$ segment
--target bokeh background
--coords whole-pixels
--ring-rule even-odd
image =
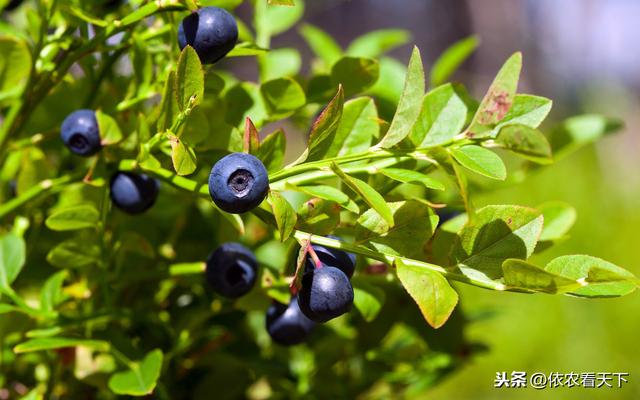
[[[533,262],[541,264],[559,255],[587,253],[607,259],[640,275],[640,245],[637,232],[640,225],[640,72],[640,25],[640,1],[633,0],[324,0],[306,2],[305,21],[325,29],[344,46],[360,34],[380,28],[401,28],[411,31],[412,43],[419,46],[428,68],[443,50],[457,40],[475,33],[481,39],[480,47],[455,75],[455,79],[467,85],[478,98],[482,96],[499,68],[509,55],[520,49],[524,54],[524,68],[519,91],[548,97],[554,99],[554,107],[546,126],[574,114],[594,112],[620,118],[626,122],[623,131],[532,175],[525,181],[476,198],[477,205],[514,203],[534,206],[548,200],[563,200],[577,207],[578,219],[568,241],[534,258]],[[428,394],[430,398],[462,399],[483,398],[536,399],[540,398],[589,399],[640,399],[640,347],[638,343],[640,297],[637,293],[624,298],[591,300],[554,296],[499,293],[458,285],[463,309],[471,315],[489,315],[470,325],[467,334],[471,340],[486,343],[490,351],[475,357],[471,364],[450,376]],[[497,371],[514,372],[629,372],[628,383],[620,389],[494,389],[493,384]],[[276,38],[273,45],[296,47],[309,59],[311,54],[301,37],[294,31]],[[411,45],[394,50],[392,55],[405,64],[408,60]]]

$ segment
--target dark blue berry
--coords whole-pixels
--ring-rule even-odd
[[[334,266],[324,265],[319,268],[312,269],[305,272],[302,279],[302,285],[298,295],[298,301],[301,311],[310,319],[316,322],[325,322],[337,317],[351,310],[354,298],[354,293],[349,279],[346,274]]]
[[[353,253],[348,253],[342,250],[331,248],[316,244],[313,244],[313,248],[317,255],[319,260],[324,264],[335,266],[343,272],[350,278],[352,277],[355,270],[356,261],[356,257]],[[308,255],[306,263],[306,270],[313,269],[315,266],[312,257]],[[328,238],[338,240],[342,240],[335,236],[329,235]]]
[[[229,213],[243,213],[251,210],[259,205],[267,195],[269,184],[267,171],[262,162],[254,156],[243,153],[232,153],[219,160],[212,168],[209,179],[209,192],[212,199],[219,208]]]
[[[439,208],[435,210],[436,213],[439,217],[439,225],[441,225],[454,218],[461,214],[461,212],[455,209],[449,208]]]
[[[238,39],[238,31],[237,24],[234,17],[230,13],[223,9],[211,6],[202,8],[183,19],[178,31],[178,39],[180,48],[183,49],[188,45],[194,48],[203,64],[212,64],[224,57],[227,53],[233,49]]]
[[[305,316],[300,310],[297,299],[293,297],[288,305],[277,303],[272,304],[267,311],[266,318],[266,328],[273,341],[279,344],[287,346],[299,344],[306,340],[314,327],[316,323]]]
[[[4,8],[5,11],[10,11],[16,8],[21,4],[23,0],[11,0]]]
[[[113,204],[123,211],[132,214],[138,214],[143,212],[150,208],[155,202],[159,192],[159,182],[155,179],[144,174],[138,174],[130,172],[123,172],[119,171],[112,176],[110,183],[110,194]]]
[[[99,129],[94,110],[81,109],[74,112],[67,116],[63,122],[61,128],[61,137],[66,146],[75,154],[86,157],[97,153],[101,148],[101,141]]]
[[[258,265],[255,256],[249,249],[238,243],[231,242],[222,244],[213,252],[209,256],[206,263],[206,277],[207,281],[214,291],[223,296],[229,298],[237,298],[249,292],[256,282]]]

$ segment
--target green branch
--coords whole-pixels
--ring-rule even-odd
[[[55,179],[50,179],[44,180],[33,186],[19,196],[12,199],[0,206],[0,218],[2,218],[30,201],[43,196],[46,194],[54,192],[59,190],[66,185],[79,179],[79,175],[65,175]]]
[[[297,230],[294,233],[294,237],[299,240],[309,240],[313,243],[354,253],[383,262],[391,266],[395,264],[396,260],[400,260],[407,265],[425,269],[442,274],[449,279],[496,291],[516,291],[521,292],[521,289],[510,287],[498,282],[477,280],[456,272],[437,265],[400,256],[372,250],[364,246],[352,244],[322,236],[313,235],[307,232]]]

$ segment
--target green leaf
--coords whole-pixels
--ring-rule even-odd
[[[331,186],[322,185],[306,186],[297,186],[287,183],[285,188],[292,190],[298,191],[309,195],[318,198],[334,202],[338,204],[347,210],[358,214],[360,211],[357,205],[343,192]]]
[[[96,119],[98,123],[101,140],[101,144],[105,146],[114,144],[119,143],[122,139],[122,133],[116,121],[109,115],[105,114],[98,110],[95,112],[96,116]]]
[[[279,193],[275,191],[270,191],[268,197],[269,203],[273,212],[280,235],[280,240],[283,242],[287,240],[294,231],[297,220],[297,216],[294,209],[286,199]]]
[[[45,224],[49,229],[56,231],[62,231],[75,230],[87,228],[95,228],[99,223],[99,212],[92,204],[81,204],[54,212],[46,219]]]
[[[1,303],[0,304],[0,315],[9,313],[14,312],[25,312],[20,308],[9,304]]]
[[[64,299],[64,294],[62,290],[64,282],[68,275],[68,271],[64,270],[56,273],[49,277],[45,282],[40,292],[40,309],[44,311],[53,311],[57,305],[61,303]]]
[[[150,352],[139,362],[134,362],[129,365],[129,370],[113,374],[109,380],[108,385],[111,390],[115,393],[121,395],[142,396],[151,394],[155,388],[162,368],[163,358],[163,354],[161,350],[157,349]]]
[[[225,58],[232,57],[237,57],[256,56],[268,54],[270,51],[268,49],[261,47],[254,43],[248,42],[241,42],[236,45],[230,52],[226,54]]]
[[[567,292],[580,286],[579,282],[550,272],[521,260],[515,259],[507,259],[502,265],[504,277],[504,281],[507,286],[551,294]]]
[[[614,297],[627,295],[635,290],[638,286],[638,280],[632,273],[607,261],[594,257],[586,255],[569,255],[556,258],[547,264],[544,269],[551,273],[557,274],[569,279],[577,280],[587,285],[571,291],[570,294],[582,297]]]
[[[178,61],[176,78],[175,83],[175,90],[178,106],[181,111],[190,110],[197,106],[202,101],[204,94],[204,71],[200,60],[196,52],[191,46],[187,45],[182,51]]]
[[[425,91],[425,82],[424,71],[420,52],[417,47],[414,47],[409,63],[403,91],[399,101],[397,109],[390,126],[386,134],[376,146],[383,148],[389,148],[401,142],[410,132],[420,112],[422,99]]]
[[[286,138],[283,129],[278,129],[265,137],[256,153],[256,155],[264,164],[267,170],[271,172],[278,171],[282,168],[282,166],[286,149]]]
[[[398,278],[404,287],[416,303],[425,319],[432,327],[437,328],[441,327],[448,319],[458,303],[458,295],[445,278],[440,273],[416,266],[406,264],[400,260],[396,259],[396,270]]]
[[[196,156],[194,150],[183,140],[174,135],[169,135],[169,139],[172,151],[171,156],[174,169],[178,175],[182,176],[192,174],[196,169],[197,165]]]
[[[413,183],[420,184],[429,189],[441,190],[445,190],[445,186],[439,181],[424,174],[417,171],[404,169],[392,168],[387,168],[379,170],[379,172],[388,177],[394,180],[405,183]]]
[[[357,220],[356,233],[356,243],[370,247],[380,252],[418,259],[424,259],[424,247],[427,241],[431,238],[438,223],[438,217],[429,206],[422,202],[414,200],[388,203],[395,222],[392,226],[374,210],[368,210]]]
[[[607,135],[618,131],[623,125],[622,121],[595,114],[586,114],[569,118],[562,123],[558,128],[553,131],[550,137],[550,141],[554,156],[557,159],[563,158],[582,147],[595,142]]]
[[[306,97],[303,89],[294,79],[286,77],[287,78],[280,78],[263,83],[260,88],[261,93],[268,111],[274,118],[278,118],[300,108],[306,104]]]
[[[296,76],[300,71],[301,65],[302,63],[300,54],[295,48],[278,48],[270,51],[263,56],[259,65],[260,69],[260,75],[261,81],[265,82],[271,80],[288,76]]]
[[[299,31],[316,56],[320,58],[328,67],[332,66],[342,55],[342,50],[332,37],[320,29],[310,24],[304,24],[300,27]]]
[[[82,346],[91,348],[100,351],[108,351],[111,346],[108,342],[100,340],[95,340],[59,337],[45,337],[41,338],[35,338],[22,343],[14,347],[14,353],[23,353],[46,350],[53,350],[63,348]]]
[[[339,126],[329,149],[325,155],[325,159],[344,155],[353,154],[366,151],[371,146],[372,138],[378,136],[380,128],[377,111],[374,101],[368,97],[361,97],[345,102]]]
[[[403,88],[407,73],[407,67],[393,58],[389,57],[382,57],[379,61],[380,67],[380,71],[378,80],[368,92],[368,93],[381,101],[378,104],[381,111],[387,110],[389,115],[395,111],[393,108],[399,101],[403,92]]]
[[[335,162],[333,162],[331,168],[342,181],[352,190],[362,198],[365,202],[367,204],[377,212],[382,219],[391,227],[394,225],[394,221],[393,214],[389,205],[382,196],[373,188],[363,181],[345,174]]]
[[[259,133],[257,129],[249,117],[245,118],[245,126],[243,138],[243,151],[250,154],[255,155],[259,149],[260,146]]]
[[[263,123],[267,116],[266,107],[258,86],[251,82],[240,82],[225,92],[225,97],[226,107],[224,116],[227,123],[233,126],[239,126],[245,122],[246,117],[250,117],[256,126],[260,127]]]
[[[12,292],[11,285],[15,280],[24,266],[26,255],[26,247],[24,239],[12,233],[6,233],[0,237],[0,291],[7,293]]]
[[[10,36],[0,36],[0,53],[2,56],[0,59],[0,101],[4,98],[18,96],[26,80],[31,72],[31,53],[26,42]]]
[[[430,81],[432,87],[438,86],[446,82],[450,77],[459,67],[475,50],[479,44],[479,39],[475,36],[470,36],[455,43],[443,52],[434,63],[430,73]]]
[[[503,206],[488,206],[478,210],[475,216],[460,232],[453,248],[452,256],[460,269],[465,275],[479,279],[497,279],[502,277],[502,264],[505,259],[514,258],[526,260],[533,252],[543,227],[543,218],[539,210],[518,206],[501,205]]]
[[[522,67],[522,54],[518,52],[510,57],[501,68],[482,101],[479,106],[468,130],[467,135],[473,138],[483,137],[491,134],[493,127],[504,118],[510,109],[514,100],[518,84],[520,72]]]
[[[552,106],[552,101],[546,98],[542,97],[525,94],[516,94],[514,98],[512,106],[502,120],[497,125],[492,135],[493,136],[497,135],[501,127],[505,125],[524,125],[531,128],[537,128],[544,120],[550,111]]]
[[[87,243],[86,237],[77,239],[69,239],[55,246],[47,255],[47,261],[52,265],[61,268],[81,268],[98,262],[100,258],[100,248],[94,241]]]
[[[31,147],[21,152],[21,157],[19,169],[17,172],[16,185],[16,191],[17,195],[22,195],[34,186],[38,185],[43,181],[51,177],[51,167],[47,160],[47,158],[43,151],[36,147]]]
[[[155,13],[163,6],[162,2],[152,2],[144,5],[136,9],[132,12],[126,15],[120,22],[120,27],[125,27],[133,24],[140,21],[145,18]]]
[[[340,207],[337,203],[318,198],[314,198],[300,205],[298,212],[298,221],[299,229],[319,235],[327,235],[333,233],[340,221]]]
[[[373,85],[377,81],[379,74],[379,65],[376,60],[367,58],[358,58],[346,56],[342,58],[334,64],[331,70],[331,75],[332,83],[336,86],[341,84],[345,92],[345,96],[350,96],[362,92]]]
[[[543,229],[539,241],[553,241],[563,239],[567,234],[576,221],[577,215],[575,208],[566,203],[556,201],[544,203],[535,208],[542,212],[544,219]]]
[[[268,0],[268,4],[271,5],[290,6],[294,6],[295,4],[294,0]]]
[[[295,2],[294,6],[285,7],[268,5],[263,1],[256,2],[256,8],[255,12],[256,18],[255,25],[259,36],[263,35],[274,36],[288,30],[300,20],[304,13],[304,3],[300,0]]]
[[[541,164],[548,164],[552,162],[551,148],[545,136],[539,130],[523,125],[505,125],[500,131],[495,141],[499,146],[509,150],[531,161]]]
[[[453,85],[447,84],[435,89],[426,94],[423,99],[420,112],[410,134],[410,138],[416,147],[431,147],[441,145],[450,141],[458,134],[462,131],[467,117],[467,108],[464,101],[457,93]]]
[[[176,97],[174,94],[174,88],[176,85],[176,75],[174,71],[170,71],[167,75],[167,78],[165,82],[162,96],[162,100],[160,108],[160,115],[159,115],[157,128],[158,132],[163,132],[171,128],[179,113],[179,109]]]
[[[354,278],[352,281],[354,292],[354,305],[356,308],[367,322],[371,322],[376,319],[386,299],[386,294],[384,290],[367,282],[363,279]]]
[[[451,149],[451,154],[461,165],[470,170],[479,174],[493,179],[502,180],[506,179],[507,174],[505,165],[500,157],[492,151],[476,145],[466,145],[461,147]]]
[[[382,29],[366,33],[358,37],[352,41],[346,51],[347,56],[360,57],[376,58],[393,49],[407,43],[411,39],[411,34],[408,30],[394,29]]]
[[[203,143],[216,133],[212,131],[206,108],[197,108],[191,111],[185,122],[180,138],[190,143],[193,147],[197,148],[199,144]]]
[[[311,128],[308,147],[298,160],[293,163],[295,165],[307,161],[314,161],[322,159],[329,150],[331,146],[341,119],[344,102],[344,93],[342,87],[340,86],[336,95],[318,117]]]

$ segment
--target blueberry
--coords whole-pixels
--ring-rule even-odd
[[[101,141],[99,129],[94,110],[81,109],[74,112],[67,116],[63,122],[61,128],[61,137],[66,146],[74,153],[78,155],[87,157],[96,154],[101,148]]]
[[[439,225],[441,225],[454,218],[461,214],[461,212],[455,209],[449,208],[439,208],[435,210],[436,213],[439,217]]]
[[[138,214],[143,212],[150,208],[155,202],[159,192],[159,182],[155,179],[144,174],[138,174],[130,172],[123,172],[119,171],[112,176],[110,183],[110,194],[113,204],[123,211],[130,214]]]
[[[203,64],[213,64],[222,58],[230,51],[234,48],[238,38],[238,31],[237,24],[234,17],[224,9],[210,6],[202,8],[183,19],[178,31],[178,39],[180,48],[183,49],[187,44],[194,48]]]
[[[299,344],[306,340],[316,324],[302,313],[299,307],[297,298],[293,297],[288,305],[277,303],[272,304],[267,311],[266,318],[266,328],[273,341],[279,344],[287,346]]]
[[[122,0],[102,0],[102,8],[107,11],[112,11],[116,9],[124,3],[124,1]]]
[[[10,11],[16,8],[21,4],[23,0],[11,0],[4,8],[5,11]]]
[[[214,251],[209,256],[206,263],[206,277],[207,281],[214,291],[223,296],[229,298],[237,298],[249,292],[256,282],[258,265],[255,257],[249,249],[238,243],[231,242],[222,244]]]
[[[354,298],[354,293],[349,279],[346,274],[334,266],[324,265],[319,268],[312,269],[305,272],[302,279],[302,286],[298,295],[298,301],[301,311],[310,319],[316,322],[325,322],[337,317],[351,310]]]
[[[343,272],[350,278],[352,277],[355,270],[356,257],[353,253],[348,253],[342,250],[331,248],[316,244],[314,244],[313,248],[317,255],[319,260],[324,264],[335,266]],[[308,255],[306,263],[306,270],[313,269],[315,266],[312,257]],[[329,235],[328,238],[338,240],[342,240],[335,236]]]
[[[219,160],[212,168],[209,179],[209,192],[214,203],[221,209],[229,213],[237,214],[246,212],[256,207],[263,201],[267,194],[269,186],[267,171],[262,162],[254,156],[243,153],[232,153]]]

